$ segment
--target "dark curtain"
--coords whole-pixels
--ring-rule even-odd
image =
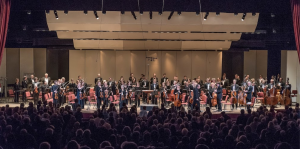
[[[300,64],[300,0],[291,0],[291,7],[293,18],[294,34],[295,34],[296,46],[298,52],[298,56],[299,62]]]
[[[11,2],[11,0],[0,0],[0,67],[1,65],[3,52],[5,47],[7,33],[9,18]]]

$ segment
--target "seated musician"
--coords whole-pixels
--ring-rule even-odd
[[[184,77],[181,84],[184,85],[186,84],[184,82],[188,81],[187,76],[184,76]]]
[[[137,83],[135,78],[134,77],[131,83],[131,86],[133,87],[137,87],[136,86]]]
[[[180,97],[182,94],[183,93],[181,88],[179,84],[175,87],[177,88],[174,90],[175,97],[178,97],[174,99],[176,100],[174,102],[178,101],[176,102],[182,102],[181,99],[181,97]],[[181,106],[177,107],[176,106],[177,110],[179,110]]]
[[[233,83],[230,88],[231,90],[231,99],[234,95],[233,92],[237,93],[236,94],[236,97],[234,98],[238,99],[237,94],[238,96],[238,91],[239,87],[237,83],[236,85],[237,81],[235,78],[233,81]],[[238,101],[235,105],[236,105],[236,109],[237,109],[238,103]],[[234,103],[233,105],[232,103],[232,110],[234,107]]]
[[[157,78],[155,73],[154,73],[152,78],[151,76],[150,83],[151,84],[153,84],[153,80],[155,79],[157,84],[158,83],[159,83],[158,79]]]
[[[153,82],[153,84],[151,84],[151,90],[153,90],[153,93],[151,94],[152,98],[151,97],[152,103],[153,104],[157,104],[157,98],[154,96],[158,94],[158,92],[157,92],[159,88],[159,86],[157,82],[156,84],[156,79],[154,79]]]
[[[168,78],[166,77],[166,73],[164,73],[162,78],[161,79],[161,85],[163,82],[167,83],[166,82]],[[167,84],[165,84],[165,85],[166,85]]]
[[[273,88],[274,87],[275,87],[274,79],[271,79],[269,85],[268,83],[268,88],[269,90]]]
[[[204,87],[206,90],[210,90],[210,85],[211,83],[208,77],[206,80],[206,82],[204,86]]]
[[[268,86],[265,84],[265,80],[263,78],[261,81],[261,85],[259,87],[259,91],[262,92],[264,91],[262,90]]]

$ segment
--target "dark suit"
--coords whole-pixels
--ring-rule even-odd
[[[14,102],[19,102],[19,96],[20,92],[18,92],[21,88],[19,83],[17,84],[16,82],[14,85],[14,92],[15,90],[14,94],[15,98],[14,97]]]
[[[187,79],[183,79],[181,85],[184,85],[184,81],[189,81]]]
[[[97,84],[95,87],[96,88],[95,92],[96,90],[97,104],[97,109],[100,109],[101,103],[103,99],[104,101],[104,99],[100,97],[100,96],[102,92],[103,98],[105,95],[103,91],[101,86],[100,88]]]
[[[32,93],[33,91],[34,104],[37,104],[37,102],[39,98],[39,94],[40,88],[39,89],[40,85],[37,81],[36,83],[35,83],[32,84]],[[35,85],[36,84],[38,93],[35,93]]]
[[[206,90],[210,90],[211,86],[210,87],[210,83],[205,83],[204,87]]]
[[[251,86],[248,87],[244,90],[247,90],[247,92],[244,92],[247,94],[246,101],[247,102],[251,102],[252,95],[253,87]],[[250,106],[247,105],[247,109],[250,109]]]
[[[42,101],[44,102],[45,101],[45,97],[44,96],[46,93],[46,89],[50,87],[49,86],[44,84],[42,85],[41,85],[40,89],[41,87],[42,97]]]
[[[193,94],[194,94],[193,98],[193,102],[191,106],[192,111],[196,105],[196,103],[198,108],[200,111],[200,98],[199,100],[200,95],[199,91],[197,87],[197,86],[193,88]]]
[[[101,83],[102,82],[102,78],[101,77],[97,77],[96,79],[95,77],[94,83],[95,81],[96,86],[99,79]]]
[[[174,80],[171,80],[171,84],[169,85],[174,85]],[[177,83],[180,83],[180,80],[178,80]]]
[[[159,87],[158,83],[155,84],[151,84],[151,90],[157,90],[152,93],[152,99],[151,97],[152,101],[152,104],[157,104],[157,98],[155,98],[155,95],[159,94],[158,93]]]
[[[143,80],[142,83],[140,84],[142,90],[148,90],[149,89],[149,82],[147,80]],[[143,102],[145,103],[147,99],[146,99],[147,98],[147,94],[146,93],[143,93]],[[146,86],[144,87],[144,85]],[[146,85],[145,84],[146,84]]]
[[[218,110],[222,110],[221,106],[222,94],[222,89],[220,85],[217,89],[216,95],[217,93],[217,98]]]
[[[22,88],[26,88],[27,89],[29,81],[28,83],[28,80],[23,80],[22,83]],[[25,101],[26,97],[26,92],[21,93],[23,94],[22,99],[23,103]]]
[[[230,88],[231,91],[234,91],[235,89],[236,93],[236,99],[238,99],[238,97],[239,85],[237,84],[234,85],[233,83]],[[236,103],[236,107],[237,109],[238,102]],[[234,104],[232,104],[232,108],[234,108]]]
[[[161,77],[161,84],[166,81],[167,81],[168,78],[167,77],[163,77],[162,79]]]
[[[152,77],[151,76],[150,83],[150,84],[154,84],[153,83],[154,78]],[[157,77],[154,79],[156,79],[156,83],[159,84],[159,81]]]
[[[51,82],[51,79],[48,75],[48,86]],[[41,77],[41,82],[44,81],[45,81],[45,77],[43,77],[42,79]]]
[[[51,89],[53,101],[54,108],[55,106],[56,108],[58,99],[55,99],[55,90],[57,94],[58,92],[59,94],[60,87],[59,89],[59,85],[56,85],[56,84],[52,86]],[[80,100],[79,98],[78,100]]]
[[[222,84],[222,88],[227,88],[225,87],[229,86],[229,81],[230,80],[226,79],[221,82]],[[224,85],[223,83],[224,81]]]
[[[212,106],[211,102],[213,91],[214,93],[214,89],[210,87],[208,91],[207,100],[207,104],[209,104],[210,109]]]

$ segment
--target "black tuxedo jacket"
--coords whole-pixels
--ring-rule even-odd
[[[164,79],[167,80],[168,78],[166,76],[165,78],[161,78],[161,85],[164,81]]]
[[[155,85],[155,89],[154,87],[154,84],[151,84],[151,90],[157,89],[156,90],[160,89],[159,88],[159,86],[157,82]]]
[[[48,84],[50,84],[51,80],[51,79],[48,75]],[[45,77],[43,77],[42,76],[41,81],[45,81]]]
[[[102,78],[100,77],[101,78],[97,77],[96,79],[95,77],[95,85],[99,79],[101,83],[102,82]]]

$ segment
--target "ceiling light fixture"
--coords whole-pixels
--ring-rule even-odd
[[[172,11],[169,16],[168,19],[169,20],[170,20],[174,12],[175,11]]]
[[[87,15],[88,13],[88,11],[86,10],[84,10],[84,14]]]
[[[57,20],[58,19],[59,19],[58,15],[56,10],[54,10],[54,14]]]
[[[99,20],[99,17],[96,10],[95,12],[94,10],[94,14],[97,20],[98,18]]]
[[[29,16],[31,14],[31,10],[28,10],[27,13]]]
[[[210,12],[206,12],[205,17],[204,15],[204,20],[207,20],[209,13]]]
[[[67,16],[68,13],[68,10],[64,10],[64,12]]]
[[[243,16],[241,20],[244,21],[246,16],[246,13],[243,13]]]

